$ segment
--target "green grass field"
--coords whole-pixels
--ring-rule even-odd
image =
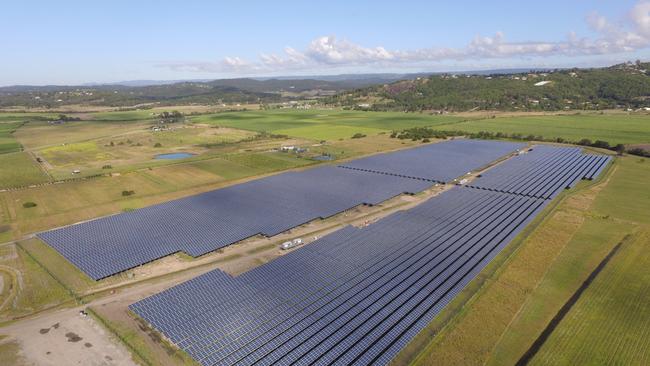
[[[254,111],[222,113],[193,117],[192,122],[209,124],[256,131],[263,131],[316,140],[332,140],[344,138],[349,138],[356,133],[362,133],[367,135],[420,126],[433,126],[441,124],[462,121],[463,118],[452,116],[438,116],[422,114],[412,114],[389,112],[368,112],[324,110],[272,110],[270,111]]]
[[[628,156],[619,159],[611,169],[611,177],[597,184],[582,183],[542,220],[530,235],[523,237],[514,254],[508,258],[497,258],[496,262],[505,262],[489,275],[480,289],[469,289],[477,293],[465,305],[457,304],[444,311],[439,318],[450,319],[445,323],[433,322],[430,329],[423,331],[397,359],[395,364],[429,365],[433,363],[450,364],[485,364],[492,365],[515,364],[568,299],[613,247],[629,234],[636,238],[620,251],[600,275],[554,332],[533,361],[540,364],[602,364],[603,357],[607,357],[608,364],[645,364],[648,356],[642,344],[630,342],[624,346],[621,339],[647,339],[647,327],[640,326],[649,322],[647,303],[642,301],[647,295],[647,257],[640,254],[648,251],[648,238],[650,195],[647,184],[650,179],[650,160]],[[614,284],[627,281],[626,290],[613,288]],[[601,348],[594,353],[587,345],[597,345]],[[556,353],[563,349],[568,349],[565,358]],[[609,320],[602,318],[605,314],[613,314]],[[640,263],[631,265],[632,257]]]
[[[479,120],[435,126],[441,130],[458,130],[472,132],[489,131],[487,132],[518,133],[525,136],[529,135],[542,136],[547,139],[552,139],[560,137],[570,141],[578,141],[584,138],[607,141],[613,146],[619,143],[625,144],[646,143],[650,142],[650,115],[602,115],[590,114],[588,115],[570,115],[505,117]]]
[[[650,287],[650,248],[650,230],[646,229],[624,244],[566,316],[531,361],[530,365],[592,365],[601,364],[646,365],[650,363]]]
[[[0,123],[0,154],[12,152],[16,152],[21,150],[21,144],[14,138],[13,133],[23,123],[16,122],[12,123]]]
[[[35,121],[26,124],[15,132],[14,136],[26,149],[37,149],[66,144],[89,141],[104,138],[118,137],[136,132],[145,131],[151,124],[146,121],[78,121],[68,122],[61,124],[51,124],[41,121]]]
[[[13,245],[7,245],[0,248],[0,267],[8,268],[7,273],[14,277],[15,297],[5,307],[0,310],[0,321],[10,320],[17,317],[26,315],[51,306],[55,306],[68,301],[72,299],[67,291],[36,262],[24,251]],[[5,285],[11,285],[7,283]]]
[[[120,111],[102,112],[94,113],[90,114],[90,119],[98,121],[129,121],[144,120],[151,119],[155,117],[155,112],[148,110],[136,110],[134,111]]]
[[[22,152],[16,153],[0,154],[0,188],[6,188],[28,186],[28,185],[44,183],[50,180],[48,176],[38,167],[36,162],[26,153]]]
[[[58,115],[54,113],[27,113],[5,112],[0,112],[0,123],[7,122],[21,122],[39,120],[45,120],[49,118],[54,118]]]

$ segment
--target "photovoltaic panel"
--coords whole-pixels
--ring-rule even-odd
[[[100,279],[180,251],[196,257],[259,234],[272,236],[315,219],[328,217],[362,204],[376,204],[403,193],[417,193],[433,185],[429,178],[412,177],[327,166],[296,172],[289,172],[133,211],[40,233],[37,235],[93,279]],[[417,171],[428,171],[428,175],[445,179],[451,174],[460,174],[486,165],[494,159],[520,148],[521,144],[491,141],[469,140],[455,140],[397,152],[401,157],[386,162],[394,165],[408,157],[410,166],[420,166]],[[382,154],[383,160],[392,154]]]
[[[345,168],[428,180],[442,183],[446,183],[465,174],[469,171],[483,167],[489,163],[509,153],[527,147],[524,143],[499,142],[484,140],[471,140],[461,139],[459,140],[452,140],[401,151],[374,155],[370,157],[359,159],[340,165]]]
[[[408,211],[396,213],[362,229],[348,227],[237,277],[231,277],[217,270],[132,305],[131,309],[144,318],[203,365],[296,363],[301,364],[386,364],[413,335],[418,331],[476,275],[548,201],[542,199],[457,187]]]
[[[456,187],[408,210],[394,213],[364,228],[346,227],[237,277],[216,270],[133,304],[130,308],[203,365],[301,364],[338,365],[386,365],[421,330],[549,203],[557,188],[571,185],[581,178],[592,178],[603,169],[609,158],[553,147],[548,149],[535,147],[525,159],[517,160],[510,167],[507,162],[492,169],[519,170],[519,175],[528,177],[529,185],[504,179],[494,190]],[[497,183],[496,176],[485,174],[492,179]]]
[[[580,179],[593,179],[607,164],[611,158],[605,155],[583,154],[580,148],[574,147],[558,147],[546,145],[539,145],[492,168],[467,186],[471,187],[546,199],[550,199],[566,188],[572,188]]]

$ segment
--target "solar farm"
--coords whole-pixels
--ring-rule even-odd
[[[580,148],[462,139],[453,140],[296,172],[288,172],[129,212],[40,233],[39,237],[93,279],[98,280],[180,251],[197,257],[255,235],[274,236],[309,221],[327,218],[360,205],[375,205],[401,194],[417,194],[436,184],[451,184],[449,189],[413,207],[392,213],[364,227],[347,226],[236,277],[217,269],[132,304],[130,309],[202,365],[288,364],[387,364],[434,318],[562,191],[573,187],[582,179],[595,179],[609,163],[610,156],[583,153]],[[466,182],[471,172],[481,173]]]
[[[492,161],[526,146],[520,143],[468,140],[456,140],[354,161],[350,165],[315,168],[299,172],[289,172],[138,210],[66,227],[38,234],[41,238],[89,276],[97,280],[180,251],[196,257],[259,234],[273,236],[307,222],[328,217],[362,204],[373,205],[403,193],[418,193],[430,187],[435,182],[444,182],[486,165]],[[411,159],[414,169],[408,170],[407,159]],[[380,171],[374,168],[383,161],[384,170]],[[479,149],[480,154],[476,154],[474,149]]]

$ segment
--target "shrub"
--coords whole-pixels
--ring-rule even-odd
[[[110,165],[106,165],[102,166],[102,169],[112,169],[112,166]]]
[[[36,207],[37,205],[36,203],[29,201],[24,203],[23,202],[23,207],[25,208],[29,208]]]
[[[155,143],[154,146],[154,147],[159,148],[157,147],[162,147],[162,144],[158,142],[159,143]]]
[[[596,140],[591,146],[599,148],[609,149],[610,147],[609,143],[605,141],[601,140]]]
[[[136,191],[130,190],[126,190],[122,191],[122,196],[130,196],[136,193],[134,192]]]
[[[650,157],[650,151],[647,151],[641,148],[634,148],[627,151],[629,154],[644,157]]]
[[[351,137],[354,139],[356,139],[366,137],[366,135],[361,133],[356,133]]]

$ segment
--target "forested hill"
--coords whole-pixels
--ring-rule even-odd
[[[575,69],[508,74],[481,75],[459,74],[446,74],[401,81],[383,85],[378,85],[340,93],[327,99],[327,103],[354,109],[414,111],[451,111],[488,110],[526,111],[545,110],[595,110],[616,108],[623,109],[636,109],[650,106],[650,63],[631,62],[605,68],[591,69]]]

